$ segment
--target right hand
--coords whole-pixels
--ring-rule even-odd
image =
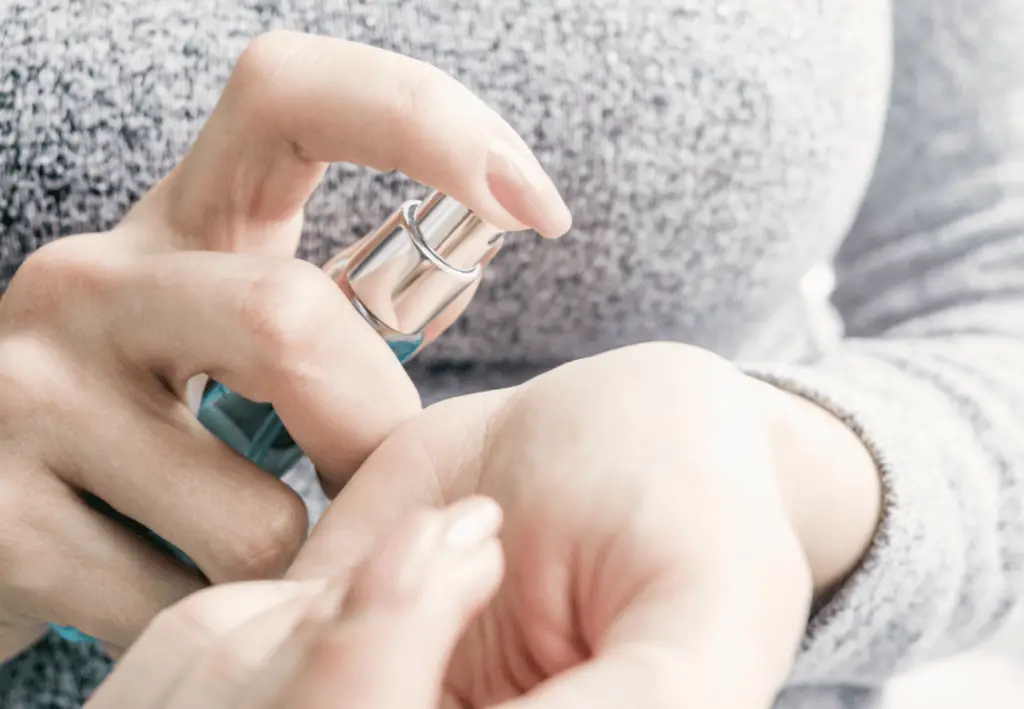
[[[501,509],[490,499],[463,500],[445,510],[425,512],[404,520],[348,583],[344,576],[329,583],[280,581],[231,584],[198,593],[160,615],[91,698],[84,709],[428,709],[438,709],[450,654],[472,617],[491,599],[502,577],[502,550],[495,536],[501,521]],[[455,706],[448,697],[440,706]]]
[[[271,402],[294,438],[316,465],[328,488],[335,490],[391,431],[420,408],[417,393],[394,356],[319,268],[292,258],[301,231],[303,206],[330,161],[348,161],[383,170],[395,169],[446,192],[503,229],[531,227],[553,237],[568,228],[568,215],[553,185],[515,131],[459,83],[426,64],[368,46],[292,33],[274,33],[257,39],[243,55],[211,117],[184,161],[147,195],[112,232],[64,238],[37,251],[19,269],[0,305],[0,660],[10,657],[38,637],[47,622],[72,625],[116,648],[126,648],[157,612],[207,583],[82,502],[88,492],[185,551],[212,583],[279,576],[305,538],[305,506],[287,487],[236,454],[199,425],[185,401],[186,383],[205,373],[251,400]]]

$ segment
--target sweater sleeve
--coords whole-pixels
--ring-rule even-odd
[[[815,361],[788,367],[752,365],[747,371],[829,408],[861,437],[878,464],[885,490],[884,515],[877,538],[861,568],[812,620],[790,685],[877,686],[895,672],[922,660],[971,648],[999,627],[1024,594],[1024,145],[1024,17],[1018,0],[899,0],[893,3],[895,57],[892,106],[875,177],[853,230],[836,257],[834,302],[844,321],[846,336],[839,348]]]

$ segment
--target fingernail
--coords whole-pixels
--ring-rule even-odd
[[[501,527],[502,519],[502,510],[496,502],[488,498],[478,497],[465,500],[455,504],[447,511],[448,519],[443,541],[452,550],[467,551],[476,548],[496,534]]]
[[[562,235],[571,228],[572,218],[568,208],[551,179],[533,155],[526,150],[501,142],[490,146],[486,163],[486,176],[488,186],[493,196],[513,218],[548,238],[554,238]]]

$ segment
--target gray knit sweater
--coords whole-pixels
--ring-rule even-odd
[[[0,220],[0,287],[39,244],[65,234],[107,228],[179,158],[215,102],[234,60],[249,38],[270,27],[303,29],[381,45],[433,62],[455,74],[510,119],[549,167],[575,213],[575,230],[558,244],[517,237],[497,261],[469,314],[412,369],[428,400],[520,380],[557,363],[627,343],[673,338],[712,349],[837,412],[872,448],[885,478],[887,509],[876,545],[860,571],[813,620],[789,684],[779,700],[780,709],[864,708],[891,674],[923,660],[969,647],[996,629],[1024,591],[1024,15],[1017,0],[808,0],[192,0],[8,0],[0,5]],[[338,165],[310,205],[302,256],[319,262],[376,223],[407,194],[422,194],[400,178]],[[49,639],[0,670],[0,704],[9,709],[78,706],[107,668],[96,652]]]

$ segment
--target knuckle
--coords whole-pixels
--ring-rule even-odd
[[[297,495],[286,490],[280,497],[261,514],[259,526],[235,535],[230,543],[227,560],[229,580],[252,580],[276,577],[285,571],[294,559],[306,536],[308,522],[306,506]]]
[[[247,113],[258,120],[263,119],[273,121],[273,113],[280,102],[277,94],[288,89],[287,83],[279,80],[282,68],[289,56],[293,55],[297,42],[301,42],[303,35],[295,32],[283,30],[273,30],[257,36],[250,42],[237,61],[230,82],[230,87],[246,100]]]
[[[316,348],[322,334],[322,329],[332,316],[337,317],[336,309],[339,295],[335,286],[314,265],[298,260],[288,260],[276,265],[259,275],[250,285],[241,305],[241,323],[253,340],[261,359],[261,364],[278,371],[298,366],[306,354]]]
[[[96,256],[100,251],[92,247],[87,236],[69,237],[48,243],[30,255],[17,271],[4,298],[4,312],[11,318],[36,324],[53,319],[51,314],[71,308],[77,310],[85,303],[93,302],[96,297],[107,295],[117,283],[117,270],[109,259]]]
[[[53,425],[54,419],[70,410],[80,388],[66,381],[66,369],[55,348],[45,340],[26,335],[13,335],[0,339],[0,418],[4,423],[0,428],[1,439],[35,420],[34,414],[47,407],[49,424]],[[48,404],[60,404],[59,406],[46,406]]]

